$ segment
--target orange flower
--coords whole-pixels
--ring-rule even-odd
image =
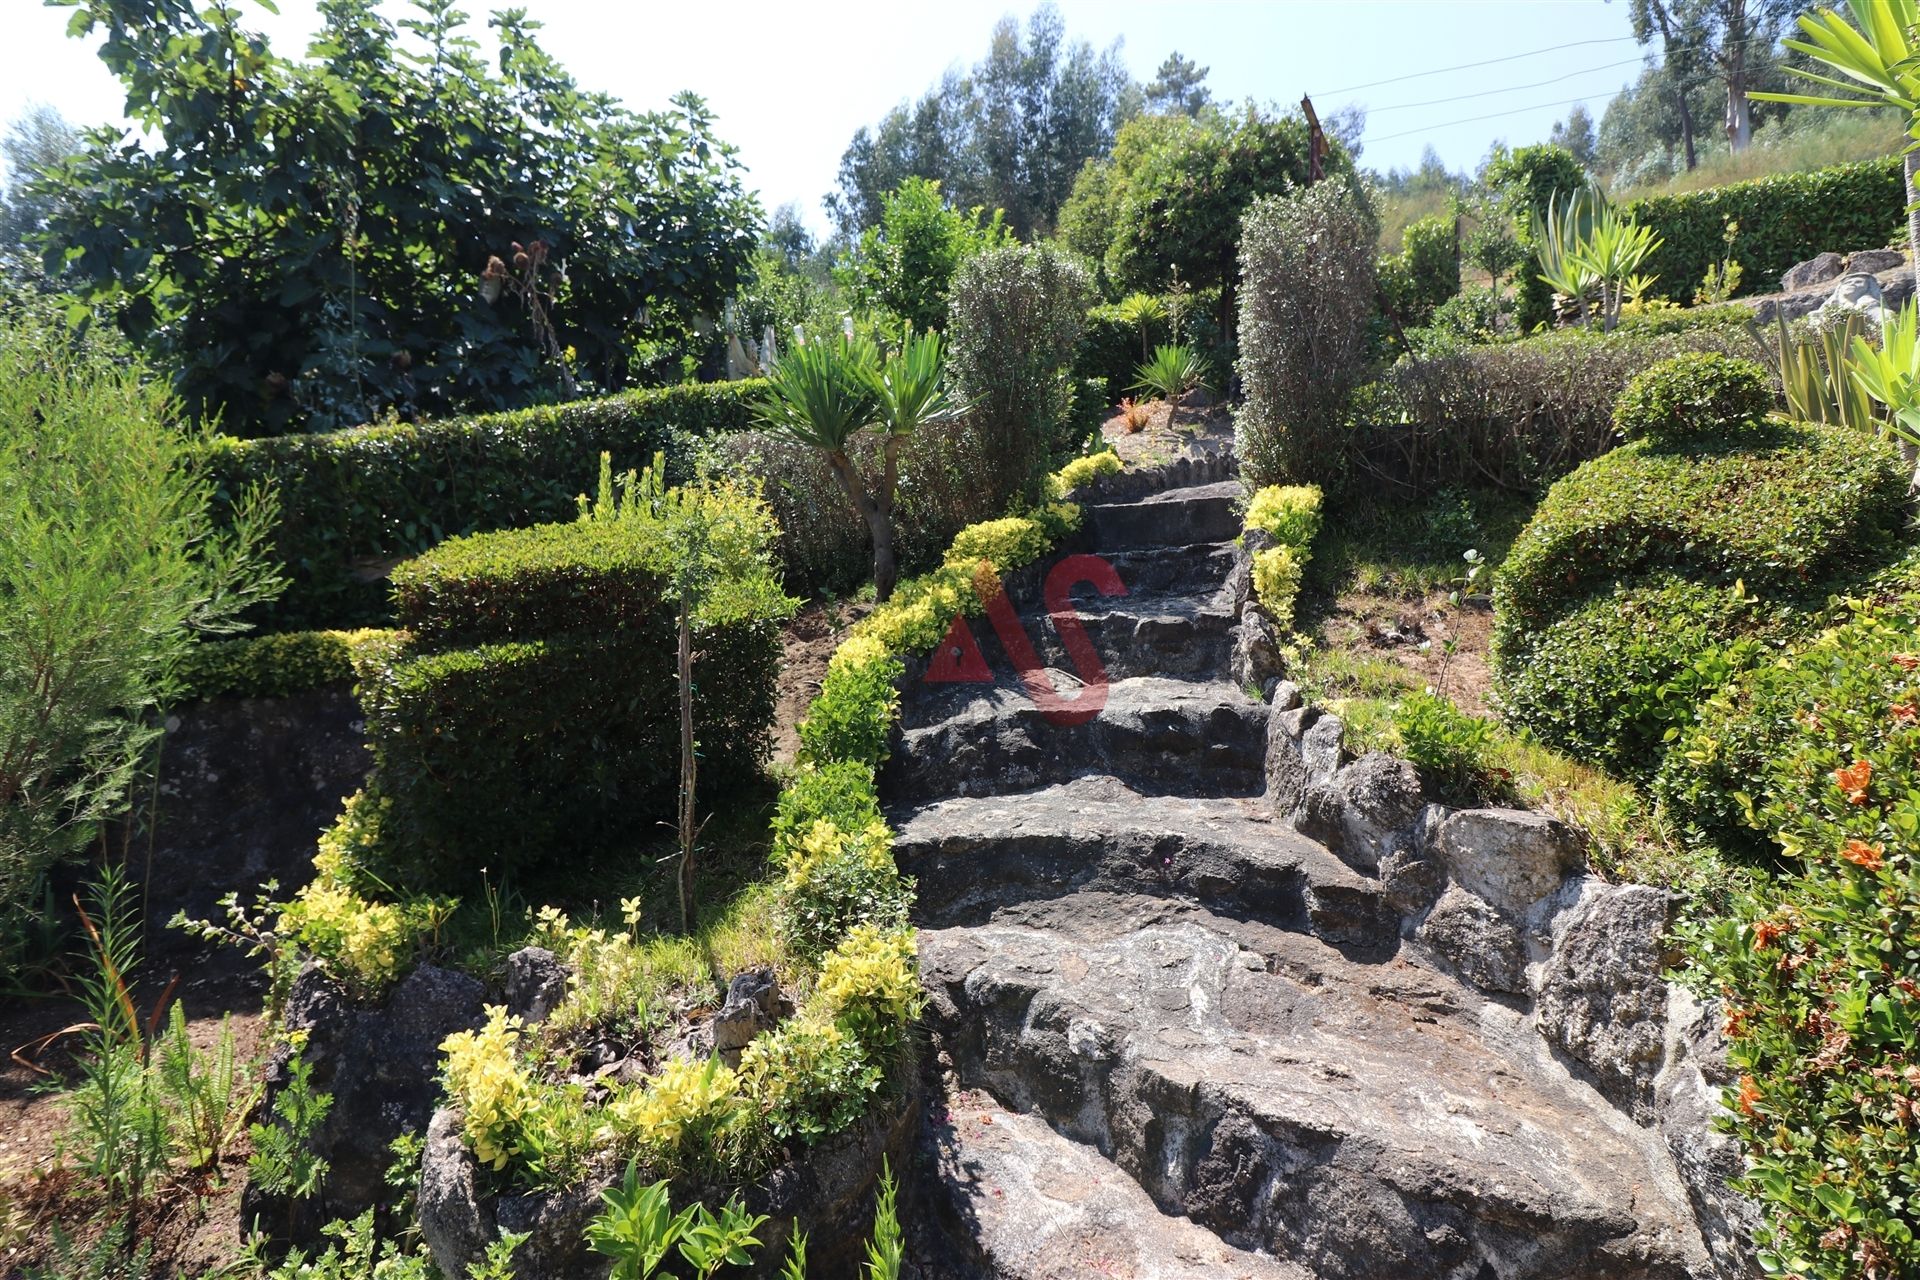
[[[1891,707],[1890,712],[1891,717],[1895,724],[1904,725],[1910,725],[1920,718],[1920,713],[1912,703],[1898,703]]]
[[[1867,804],[1867,791],[1872,775],[1871,761],[1861,759],[1848,766],[1844,766],[1835,770],[1833,776],[1835,781],[1850,803],[1857,805]]]
[[[1753,927],[1753,939],[1755,948],[1766,948],[1771,946],[1788,931],[1785,926],[1773,920],[1760,920]]]
[[[1910,671],[1920,667],[1920,655],[1904,654],[1896,654],[1891,657],[1894,664],[1904,670]]]
[[[1756,1106],[1761,1099],[1761,1092],[1755,1080],[1750,1076],[1742,1075],[1739,1084],[1737,1102],[1739,1110],[1750,1117],[1756,1115]]]
[[[1883,850],[1881,846],[1869,844],[1858,839],[1849,839],[1841,852],[1841,857],[1848,862],[1869,871],[1877,871],[1883,867]]]

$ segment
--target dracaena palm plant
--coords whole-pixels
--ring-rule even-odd
[[[874,582],[877,600],[889,600],[897,579],[893,518],[900,444],[917,429],[955,419],[962,410],[945,389],[943,347],[938,333],[908,334],[898,350],[883,356],[869,339],[841,336],[807,341],[786,352],[768,374],[768,390],[757,409],[767,426],[823,453],[834,476],[867,525],[874,548]],[[855,457],[858,434],[870,428],[880,433],[878,476],[869,477]]]
[[[1844,80],[1792,65],[1784,67],[1788,75],[1821,87],[1827,92],[1795,93],[1753,92],[1749,98],[1787,104],[1855,108],[1893,107],[1907,114],[1909,136],[1916,141],[1905,153],[1909,246],[1916,271],[1920,271],[1920,190],[1915,187],[1920,168],[1920,22],[1920,4],[1914,0],[1848,0],[1850,18],[1827,6],[1799,16],[1797,22],[1806,40],[1786,39],[1784,46],[1843,76]]]
[[[1849,375],[1856,388],[1885,407],[1889,432],[1908,446],[1920,446],[1920,315],[1911,301],[1902,310],[1883,314],[1880,346],[1876,348],[1863,337],[1855,336],[1847,364]]]

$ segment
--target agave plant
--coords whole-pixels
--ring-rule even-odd
[[[1912,301],[1900,310],[1882,315],[1881,343],[1877,349],[1861,337],[1854,337],[1848,362],[1848,371],[1854,386],[1886,408],[1888,431],[1908,446],[1920,446],[1920,313]]]
[[[1205,387],[1209,371],[1206,359],[1189,346],[1182,344],[1164,344],[1155,348],[1152,357],[1137,369],[1136,380],[1129,389],[1149,391],[1165,399],[1172,400],[1192,389]]]
[[[1866,335],[1866,319],[1863,312],[1848,309],[1838,320],[1823,327],[1810,341],[1798,338],[1782,316],[1777,315],[1771,331],[1754,330],[1762,352],[1781,385],[1789,416],[1796,420],[1836,424],[1869,431],[1879,426],[1871,398],[1852,375],[1852,343]]]
[[[874,549],[874,583],[878,601],[890,599],[897,577],[893,522],[900,442],[917,429],[956,417],[962,410],[943,388],[944,358],[939,334],[908,335],[899,349],[883,358],[871,340],[845,335],[814,339],[792,347],[768,372],[768,390],[758,406],[760,419],[770,428],[821,451],[842,488],[868,526]],[[870,481],[854,458],[855,437],[868,427],[880,430],[880,475]]]
[[[1533,230],[1541,267],[1540,278],[1557,292],[1573,299],[1583,324],[1591,325],[1596,319],[1604,330],[1614,329],[1630,286],[1644,293],[1658,278],[1641,275],[1639,270],[1664,241],[1661,236],[1618,212],[1599,189],[1591,186],[1575,192],[1562,204],[1557,196],[1550,201],[1544,218],[1536,214]]]

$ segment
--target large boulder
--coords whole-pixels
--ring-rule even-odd
[[[395,1197],[386,1180],[395,1139],[424,1132],[439,1099],[440,1044],[448,1035],[483,1024],[487,987],[469,975],[427,964],[415,969],[379,1004],[359,1005],[316,965],[308,964],[295,979],[287,999],[283,1025],[309,1067],[310,1089],[331,1095],[332,1104],[309,1145],[329,1166],[318,1196],[290,1203],[249,1184],[242,1198],[242,1220],[289,1233],[284,1243],[315,1243],[321,1226],[333,1219],[352,1219],[370,1208],[389,1213]],[[268,1063],[262,1114],[269,1114],[274,1101],[290,1081],[291,1044],[281,1044]]]
[[[1581,869],[1584,859],[1577,835],[1562,822],[1537,812],[1509,809],[1473,809],[1453,812],[1440,821],[1430,836],[1433,848],[1456,882],[1496,908],[1515,917],[1525,917],[1534,906],[1556,892],[1566,878]]]
[[[1876,275],[1899,268],[1906,264],[1906,256],[1902,251],[1893,249],[1870,249],[1855,252],[1847,258],[1844,269],[1845,273],[1864,273]]]
[[[1295,825],[1301,833],[1318,841],[1351,866],[1364,871],[1376,871],[1386,856],[1412,846],[1414,825],[1425,807],[1416,770],[1408,762],[1376,751],[1340,768],[1327,781],[1309,785],[1303,796]]]
[[[1793,292],[1824,284],[1837,278],[1842,274],[1844,263],[1843,255],[1833,252],[1823,252],[1812,259],[1798,263],[1788,269],[1781,278],[1781,288],[1783,292]]]
[[[1576,904],[1557,923],[1552,954],[1544,967],[1535,1004],[1535,1020],[1542,1037],[1585,1069],[1605,1094],[1644,1124],[1654,1119],[1654,1085],[1663,1061],[1668,990],[1662,976],[1668,965],[1665,937],[1669,923],[1669,900],[1664,892],[1646,885],[1607,885],[1588,880]]]
[[[1525,994],[1527,950],[1522,932],[1514,921],[1476,895],[1454,884],[1448,887],[1414,934],[1457,972],[1482,990],[1510,994]]]

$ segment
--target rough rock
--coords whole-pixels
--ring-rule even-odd
[[[1110,780],[1087,779],[1014,797],[955,798],[922,808],[901,820],[893,851],[903,871],[919,881],[917,916],[923,922],[946,926],[984,923],[1023,903],[1087,891],[1159,895],[1199,902],[1311,933],[1336,945],[1390,952],[1397,939],[1397,919],[1380,886],[1244,799],[1142,796]]]
[[[1899,268],[1906,263],[1906,253],[1895,249],[1870,249],[1857,251],[1848,257],[1844,266],[1844,274],[1863,273],[1876,275]]]
[[[1389,905],[1404,918],[1417,917],[1435,903],[1447,885],[1445,868],[1437,858],[1425,853],[1417,843],[1413,846],[1397,848],[1382,858],[1377,873]]]
[[[1456,971],[1483,990],[1512,994],[1526,993],[1526,946],[1520,928],[1509,918],[1476,895],[1454,884],[1446,889],[1416,932],[1416,938],[1430,947]]]
[[[379,1005],[357,1006],[319,967],[309,964],[296,979],[288,996],[284,1025],[289,1033],[304,1033],[311,1089],[333,1095],[328,1113],[311,1143],[330,1166],[319,1196],[290,1205],[249,1185],[242,1200],[242,1221],[258,1218],[272,1229],[289,1222],[295,1241],[314,1242],[321,1224],[336,1218],[352,1218],[370,1208],[391,1209],[392,1193],[385,1180],[396,1138],[425,1131],[439,1098],[440,1043],[452,1033],[483,1023],[486,986],[467,975],[425,964],[414,970]],[[270,1114],[273,1100],[289,1080],[290,1049],[283,1045],[268,1063],[262,1114]]]
[[[926,1127],[921,1144],[922,1165],[929,1169],[929,1209],[940,1218],[949,1240],[963,1243],[971,1269],[990,1280],[1085,1280],[1089,1277],[1122,1276],[1137,1280],[1312,1280],[1306,1272],[1260,1253],[1235,1248],[1185,1217],[1165,1213],[1130,1179],[1118,1175],[1094,1150],[1059,1135],[1042,1118],[1009,1110],[981,1091],[963,1091],[946,1100]]]
[[[757,969],[741,973],[731,981],[727,997],[720,1008],[702,1030],[699,1043],[703,1052],[717,1053],[728,1066],[737,1067],[743,1050],[761,1032],[774,1026],[779,1020],[781,997],[777,982],[771,970]]]
[[[1812,259],[1798,263],[1788,269],[1781,278],[1781,288],[1783,292],[1792,292],[1827,283],[1837,278],[1842,274],[1844,263],[1843,256],[1835,252],[1823,252]]]
[[[1281,652],[1281,639],[1278,631],[1262,609],[1255,605],[1249,605],[1242,610],[1240,621],[1235,627],[1230,663],[1230,673],[1233,680],[1244,688],[1259,690],[1264,696],[1270,684],[1286,674],[1286,665]]]
[[[553,952],[540,947],[527,947],[509,955],[506,966],[505,997],[507,1011],[530,1025],[544,1021],[565,997],[568,987],[568,970]]]
[[[237,888],[244,898],[267,879],[277,880],[283,893],[292,893],[310,880],[317,836],[338,816],[342,798],[359,789],[370,767],[362,712],[346,688],[327,688],[280,699],[216,699],[188,705],[167,718],[152,855],[133,860],[148,915],[164,921],[178,910],[198,919],[223,919],[219,900]]]
[[[1575,834],[1564,823],[1537,812],[1507,809],[1456,810],[1442,820],[1431,842],[1454,880],[1495,907],[1516,917],[1524,917],[1530,908],[1556,891],[1566,877],[1580,869],[1584,860]]]
[[[1694,1275],[1703,1259],[1686,1197],[1656,1135],[1635,1127],[1525,1047],[1533,1034],[1525,1019],[1422,965],[1351,963],[1312,939],[1190,912],[1173,923],[1151,924],[1155,907],[1065,898],[1023,924],[922,932],[920,969],[931,994],[929,1019],[967,1086],[987,1089],[1008,1108],[1042,1115],[1065,1136],[1100,1151],[1136,1180],[1163,1212],[1184,1214],[1238,1249],[1260,1248],[1325,1280],[1383,1280],[1397,1276],[1606,1277],[1675,1280]]]
[[[1412,846],[1413,828],[1425,805],[1416,771],[1410,763],[1382,753],[1370,753],[1336,771],[1327,781],[1310,786],[1304,794],[1295,824],[1302,833],[1317,840],[1349,864],[1363,871],[1375,871],[1387,855]]]
[[[1761,1220],[1756,1203],[1732,1190],[1729,1182],[1744,1173],[1745,1163],[1738,1140],[1717,1128],[1726,1111],[1722,1097],[1735,1078],[1728,1065],[1718,1003],[1704,1005],[1679,986],[1669,986],[1664,1061],[1654,1083],[1654,1102],[1658,1123],[1692,1203],[1719,1280],[1742,1280],[1759,1272],[1751,1243]]]
[[[1669,902],[1664,892],[1644,885],[1606,885],[1590,880],[1583,885],[1577,904],[1556,924],[1553,953],[1543,971],[1535,1004],[1535,1019],[1543,1038],[1584,1067],[1605,1094],[1643,1123],[1654,1119],[1655,1080],[1664,1057],[1668,992],[1662,977],[1668,959],[1663,939],[1669,924]]]

